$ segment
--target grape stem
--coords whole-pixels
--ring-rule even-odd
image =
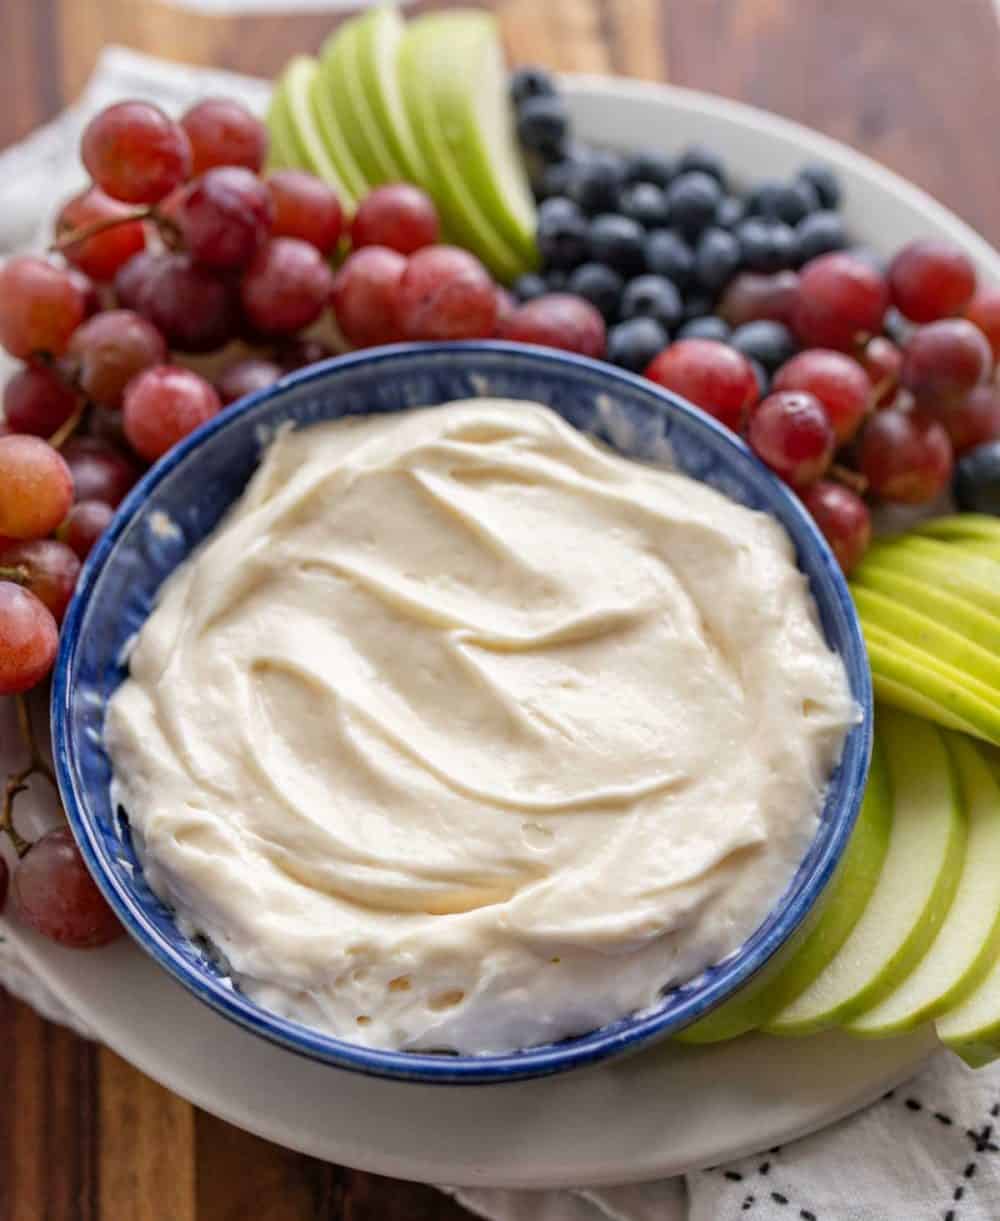
[[[30,574],[28,570],[25,566],[21,565],[8,566],[0,565],[0,580],[7,581],[20,585],[26,585],[30,579]]]
[[[29,787],[26,782],[32,775],[40,774],[55,788],[56,780],[52,769],[41,753],[35,736],[25,694],[16,694],[15,699],[20,734],[28,750],[29,758],[27,766],[19,771],[8,776],[0,809],[0,831],[6,831],[18,857],[23,857],[31,846],[31,842],[23,838],[16,829],[13,819],[13,809],[15,798]]]
[[[49,246],[50,252],[63,252],[73,246],[101,233],[124,224],[146,219],[154,216],[154,209],[150,204],[122,215],[104,218],[61,235]]]
[[[860,496],[864,496],[868,489],[868,481],[865,476],[838,463],[834,463],[830,468],[828,473],[831,480],[845,486]]]
[[[81,401],[75,411],[49,439],[49,445],[59,451],[66,442],[77,430],[86,411],[87,405],[86,401]]]

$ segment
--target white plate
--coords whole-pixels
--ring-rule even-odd
[[[873,1043],[831,1034],[797,1041],[753,1036],[715,1047],[683,1048],[669,1044],[612,1064],[547,1080],[489,1087],[430,1087],[373,1080],[300,1059],[234,1027],[192,998],[129,942],[86,954],[64,951],[9,924],[3,929],[50,988],[103,1040],[139,1068],[199,1106],[266,1138],[327,1160],[402,1178],[474,1186],[582,1186],[636,1181],[680,1173],[758,1151],[814,1130],[869,1103],[920,1066],[934,1044],[929,1033]],[[940,235],[963,245],[988,280],[1000,280],[1000,259],[985,241],[922,192],[834,141],[762,112],[686,90],[615,80],[575,77],[565,81],[580,136],[612,145],[675,147],[696,139],[716,147],[741,179],[789,174],[805,160],[824,159],[838,170],[847,192],[846,217],[860,240],[887,253],[910,237]],[[0,768],[14,754],[10,722],[0,719]]]

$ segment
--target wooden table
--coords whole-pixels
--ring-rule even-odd
[[[1000,199],[993,153],[1000,124],[1000,32],[991,0],[614,0],[497,0],[511,59],[571,70],[626,74],[697,86],[789,115],[864,150],[929,190],[1000,245]],[[454,1221],[469,1215],[433,1190],[323,1164],[265,1143],[197,1110],[145,1078],[118,1057],[46,1023],[0,991],[0,1221]],[[276,72],[293,52],[316,48],[335,20],[327,15],[211,19],[149,0],[0,0],[0,147],[26,134],[79,94],[103,45],[115,41],[170,58],[268,75]]]

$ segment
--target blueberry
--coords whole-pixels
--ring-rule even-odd
[[[590,225],[589,236],[591,259],[606,264],[626,277],[634,275],[644,268],[644,231],[638,223],[630,218],[615,214],[602,214],[594,218]]]
[[[665,191],[660,187],[649,182],[640,182],[625,187],[621,195],[620,209],[623,214],[637,221],[646,228],[653,228],[667,224],[668,208]]]
[[[602,314],[608,322],[616,316],[624,285],[623,277],[605,263],[589,262],[581,265],[570,275],[567,287],[568,291],[590,301]]]
[[[741,223],[736,230],[736,236],[739,243],[743,263],[749,270],[765,273],[781,270],[791,266],[795,262],[798,248],[795,233],[789,226],[779,222],[771,222],[755,216]]]
[[[555,95],[557,91],[555,83],[551,75],[541,68],[529,66],[514,71],[509,79],[509,95],[515,107],[519,107],[529,98]]]
[[[715,178],[701,171],[695,171],[679,175],[668,188],[667,197],[670,213],[670,221],[686,238],[693,239],[714,222],[722,197],[722,191]]]
[[[571,186],[577,163],[567,158],[545,166],[537,183],[536,190],[536,197],[541,200],[555,197],[566,196]]]
[[[894,307],[890,306],[883,320],[883,329],[887,337],[891,339],[898,347],[905,347],[914,330],[912,324]]]
[[[735,196],[727,196],[721,201],[716,218],[716,225],[726,229],[732,229],[745,218],[745,210],[743,202]]]
[[[586,259],[588,251],[588,223],[585,216],[573,201],[564,197],[554,197],[544,202],[539,209],[536,239],[540,255],[547,268],[562,268],[576,266]]]
[[[731,331],[727,323],[721,318],[716,315],[710,314],[694,318],[684,323],[677,334],[677,339],[690,338],[697,338],[710,339],[722,342],[728,342]]]
[[[766,214],[773,206],[773,200],[784,184],[780,180],[770,179],[765,179],[756,183],[748,192],[744,201],[747,216],[758,216]]]
[[[727,176],[723,161],[716,153],[705,145],[696,144],[688,147],[682,154],[678,162],[678,173],[697,172],[704,173],[714,178],[724,190],[727,185]]]
[[[775,222],[771,225],[770,238],[773,264],[771,270],[776,271],[786,270],[795,266],[799,263],[799,250],[798,241],[795,230],[787,224],[780,222]]]
[[[687,296],[684,300],[683,307],[683,319],[685,323],[711,314],[713,306],[713,298],[700,293],[696,293]]]
[[[732,346],[748,358],[758,362],[771,374],[794,355],[797,349],[795,340],[788,328],[780,322],[765,320],[758,320],[741,325],[732,332],[729,341]]]
[[[838,179],[830,167],[821,163],[804,165],[798,172],[798,178],[808,182],[814,189],[819,199],[821,206],[825,209],[836,209],[840,205],[842,198],[842,190]]]
[[[665,154],[650,149],[630,155],[626,160],[625,169],[626,180],[630,182],[650,182],[665,189],[675,176],[676,170],[673,160]]]
[[[556,95],[544,95],[527,98],[522,104],[517,115],[517,130],[520,141],[524,147],[538,153],[544,160],[556,160],[561,156],[569,131],[569,117],[563,100]]]
[[[569,273],[562,269],[553,269],[546,272],[544,277],[546,293],[558,293],[567,291],[569,278]]]
[[[788,183],[765,184],[765,189],[760,196],[758,206],[759,214],[769,219],[781,221],[790,225],[796,225],[807,215],[819,209],[820,201],[817,193],[810,183],[802,178]]]
[[[512,292],[517,301],[523,303],[534,299],[545,294],[547,290],[546,283],[542,276],[532,273],[525,273],[516,279],[512,285]]]
[[[667,229],[657,229],[648,234],[645,244],[645,256],[646,266],[649,271],[667,277],[683,290],[691,282],[694,271],[694,253],[689,245],[675,231]]]
[[[994,440],[978,446],[962,456],[957,463],[954,485],[955,498],[961,511],[995,515],[1000,515],[1000,441]]]
[[[805,217],[796,228],[796,235],[798,243],[798,261],[804,263],[822,254],[842,249],[847,245],[847,236],[842,219],[837,212],[830,210],[819,210]]]
[[[654,318],[668,333],[680,322],[683,312],[682,301],[677,287],[666,277],[648,274],[633,279],[626,285],[621,302],[621,315],[624,320],[640,316]]]
[[[610,329],[607,339],[607,359],[612,363],[635,372],[642,372],[656,355],[666,347],[669,341],[668,333],[654,318],[641,316],[625,321]]]
[[[734,235],[726,230],[714,227],[705,230],[700,237],[695,253],[695,278],[700,287],[710,294],[717,295],[739,268],[741,261],[740,244]]]
[[[572,180],[570,195],[586,213],[593,215],[604,212],[612,212],[616,209],[624,180],[624,160],[620,155],[597,149],[590,157],[578,164]]]

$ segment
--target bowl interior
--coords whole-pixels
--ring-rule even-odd
[[[580,1066],[677,1030],[720,1002],[760,968],[797,927],[829,879],[849,836],[862,798],[871,745],[871,687],[866,655],[850,595],[834,558],[798,501],[728,432],[704,414],[639,378],[583,358],[510,344],[478,343],[385,348],[340,358],[302,371],[216,417],[159,463],[131,493],[88,561],[65,622],[53,688],[53,741],[61,792],[71,825],[93,872],[127,928],[154,957],[194,993],[225,1015],[292,1050],[344,1067],[401,1078],[455,1083],[512,1080]],[[344,415],[395,411],[478,395],[543,401],[573,424],[633,458],[672,466],[714,487],[737,502],[776,515],[790,533],[817,603],[826,640],[844,659],[852,692],[865,716],[849,734],[813,841],[783,899],[738,951],[694,980],[666,992],[658,1008],[576,1038],[503,1056],[447,1057],[366,1049],[272,1015],[235,990],[206,947],[181,935],[170,912],[147,887],[123,816],[111,806],[110,769],[102,738],[105,702],[126,675],[127,644],[148,616],[164,578],[210,533],[244,487],[276,429],[289,422],[303,426]]]

